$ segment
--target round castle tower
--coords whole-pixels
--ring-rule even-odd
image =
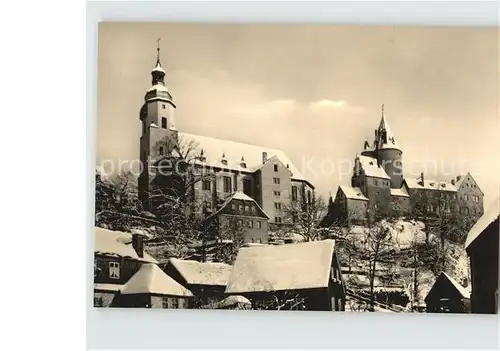
[[[382,104],[382,117],[378,128],[375,132],[374,148],[373,152],[379,164],[391,179],[391,189],[398,189],[402,188],[403,178],[402,151],[397,142],[387,122],[384,111],[384,107]]]

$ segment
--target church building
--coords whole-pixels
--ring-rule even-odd
[[[166,74],[160,62],[160,50],[158,46],[157,63],[151,72],[152,85],[145,94],[144,103],[140,111],[140,119],[142,123],[142,131],[140,139],[140,159],[143,166],[142,173],[139,178],[139,196],[145,209],[153,212],[157,204],[154,199],[155,187],[175,188],[175,182],[161,184],[159,173],[161,162],[168,163],[174,159],[180,161],[181,166],[170,163],[170,168],[181,174],[183,167],[194,167],[200,176],[199,180],[191,179],[189,191],[195,202],[201,204],[205,211],[215,213],[224,202],[236,192],[241,192],[255,200],[271,223],[278,224],[285,222],[285,207],[293,201],[311,201],[314,197],[314,187],[293,164],[283,151],[263,146],[259,146],[187,133],[177,130],[175,122],[175,112],[177,107],[165,81]]]

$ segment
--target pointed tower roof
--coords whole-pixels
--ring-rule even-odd
[[[159,43],[161,39],[159,37],[157,40],[157,59],[156,64],[152,71],[152,75],[156,72],[164,73],[162,74],[165,75],[165,71],[163,69],[161,65],[160,58],[160,48]]]
[[[389,125],[386,117],[384,109],[384,105],[382,105],[382,115],[380,123],[378,129],[377,134],[377,138],[376,142],[377,142],[378,149],[396,149],[401,150]],[[383,139],[384,132],[386,137]]]

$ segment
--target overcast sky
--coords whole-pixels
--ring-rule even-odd
[[[177,105],[176,124],[180,131],[282,149],[317,188],[319,194],[326,196],[340,184],[349,184],[351,170],[348,165],[362,148],[365,138],[371,142],[381,117],[380,105],[385,104],[386,117],[402,150],[406,176],[418,176],[423,170],[427,179],[449,180],[454,175],[470,171],[485,193],[485,205],[495,199],[499,193],[498,44],[498,29],[399,27],[364,27],[275,25],[127,24],[100,24],[99,35],[98,80],[97,160],[134,160],[138,158],[140,129],[139,112],[146,91],[151,85],[150,72],[156,61],[156,38],[161,37],[161,61],[166,73],[167,84]]]

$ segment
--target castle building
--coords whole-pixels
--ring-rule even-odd
[[[446,213],[478,218],[483,214],[483,193],[470,173],[458,176],[450,181],[427,180],[423,173],[416,179],[404,177],[402,156],[403,152],[394,135],[388,123],[382,105],[382,115],[380,123],[374,134],[374,140],[372,145],[365,141],[363,150],[355,157],[351,185],[342,185],[338,187],[334,200],[330,197],[328,213],[322,222],[321,226],[330,226],[336,223],[366,224],[368,220],[376,220],[393,216],[406,216],[431,218]]]
[[[140,111],[140,119],[142,123],[142,131],[140,139],[140,158],[143,169],[139,179],[139,196],[145,209],[155,212],[154,188],[162,186],[159,174],[159,162],[173,156],[183,160],[191,167],[196,168],[198,173],[205,175],[198,180],[192,182],[190,190],[195,201],[213,212],[218,210],[221,203],[235,192],[241,192],[254,199],[269,219],[269,223],[279,224],[285,221],[285,207],[293,201],[311,201],[314,197],[314,187],[299,171],[283,151],[276,149],[198,135],[178,131],[175,125],[175,112],[177,107],[165,81],[165,72],[160,62],[160,50],[158,46],[157,63],[151,72],[152,86],[145,94],[144,103]]]

